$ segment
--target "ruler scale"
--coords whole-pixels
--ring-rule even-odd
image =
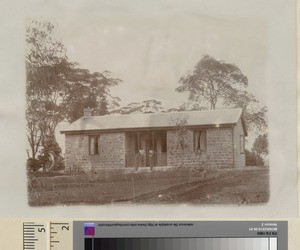
[[[50,222],[50,250],[59,250],[57,249],[71,250],[72,248],[72,223],[66,222]]]
[[[43,249],[48,250],[47,246],[48,244],[48,223],[28,222],[24,222],[23,225],[23,250],[32,250]]]

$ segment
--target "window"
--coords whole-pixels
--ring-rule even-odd
[[[245,139],[244,135],[240,135],[240,153],[243,154],[244,154],[245,150]]]
[[[92,155],[98,155],[99,153],[98,145],[99,143],[99,136],[90,136],[89,139],[89,154]]]
[[[156,131],[152,133],[151,143],[150,144],[157,153],[167,153],[167,131]]]
[[[139,147],[139,135],[140,134],[136,133],[134,135],[133,133],[134,143],[134,149],[135,153],[138,153]]]
[[[207,146],[206,139],[206,131],[204,130],[196,130],[198,131],[194,131],[194,149],[195,153],[197,151],[206,151]]]
[[[162,153],[166,153],[167,151],[167,135],[166,131],[162,131],[161,134],[161,151]]]

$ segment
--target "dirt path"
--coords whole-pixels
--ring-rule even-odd
[[[207,204],[236,204],[240,205],[249,204],[255,204],[266,203],[269,198],[269,173],[268,169],[256,170],[251,170],[246,169],[239,171],[230,171],[226,172],[220,177],[210,180],[203,181],[198,180],[188,183],[177,185],[162,191],[154,192],[137,197],[135,202],[146,203],[187,203],[200,204],[198,203]]]

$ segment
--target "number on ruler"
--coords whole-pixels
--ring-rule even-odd
[[[48,249],[47,248],[47,243],[48,245],[47,238],[47,223],[23,222],[23,250]]]
[[[50,222],[50,250],[59,250],[57,249],[71,250],[72,248],[72,231],[71,233],[72,228],[71,224],[67,222]]]
[[[68,230],[69,232],[69,226],[62,226],[62,230]]]
[[[38,228],[38,232],[42,232],[45,233],[46,231],[46,229],[42,227],[43,228]]]

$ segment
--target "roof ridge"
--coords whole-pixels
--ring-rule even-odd
[[[166,112],[148,113],[129,114],[121,115],[123,114],[112,115],[98,116],[82,117],[72,123],[66,128],[62,131],[73,131],[96,130],[127,129],[142,128],[155,128],[170,127],[173,119],[181,118],[187,116],[188,120],[189,126],[198,126],[228,124],[236,124],[240,118],[242,113],[242,109],[238,108],[233,109],[223,109],[199,111]]]
[[[184,113],[201,112],[201,113],[208,112],[214,112],[228,110],[241,110],[242,112],[242,108],[223,108],[223,109],[205,110],[192,110],[180,111],[162,112],[145,113],[138,113],[120,114],[121,113],[108,114],[100,116],[90,116],[93,117],[99,117],[116,116],[124,116],[141,115],[148,115],[165,114],[175,114]],[[82,116],[81,118],[83,118]]]

